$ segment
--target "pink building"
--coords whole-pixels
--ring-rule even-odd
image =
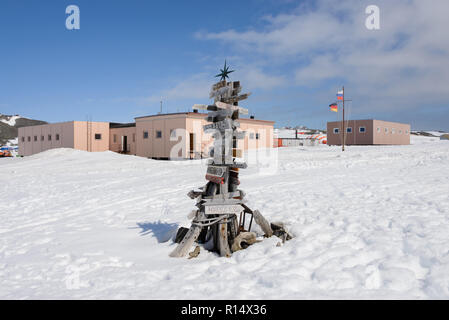
[[[345,145],[406,145],[410,144],[410,125],[401,123],[376,120],[350,120],[345,122],[345,129],[346,133],[345,140]],[[327,145],[342,145],[342,121],[327,122]]]
[[[204,133],[203,126],[209,123],[205,120],[206,114],[195,112],[178,113],[154,115],[135,118],[135,123],[121,124],[116,123],[76,121],[19,128],[19,154],[27,156],[49,149],[63,147],[89,151],[106,151],[106,150],[145,157],[162,159],[179,158],[190,159],[195,158],[208,157],[208,152],[212,142],[212,137],[210,133]],[[273,121],[246,119],[238,119],[241,131],[246,131],[245,139],[236,141],[236,148],[243,150],[259,148],[271,148],[273,143]]]
[[[137,136],[136,155],[151,158],[196,158],[207,157],[208,150],[212,142],[212,137],[210,133],[204,133],[203,126],[208,124],[203,113],[191,112],[146,116],[136,118],[136,134]],[[273,130],[274,122],[270,121],[241,118],[237,120],[240,124],[240,131],[246,131],[245,139],[237,140],[237,148],[243,150],[259,148],[271,148],[273,139]],[[175,150],[179,150],[178,154]]]
[[[121,124],[117,123],[110,123],[109,148],[109,150],[120,153],[136,155],[136,123]]]
[[[71,148],[88,151],[104,151],[109,150],[109,123],[103,122],[71,121],[67,122],[39,125],[19,128],[18,132],[19,148],[19,154],[26,156],[30,155],[54,148]]]

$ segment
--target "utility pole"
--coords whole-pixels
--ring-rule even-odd
[[[160,114],[162,114],[162,104],[163,102],[161,97],[160,106]]]

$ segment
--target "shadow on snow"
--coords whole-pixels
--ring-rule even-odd
[[[155,222],[145,222],[137,223],[137,228],[141,229],[140,233],[143,237],[150,234],[155,237],[159,243],[166,242],[175,237],[177,229],[180,226],[176,223],[167,223],[159,221]]]

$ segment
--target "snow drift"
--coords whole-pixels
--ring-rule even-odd
[[[194,206],[185,193],[203,181],[206,167],[199,161],[158,161],[106,152],[90,153],[68,149],[58,149],[23,158],[0,159],[0,173],[3,182],[0,187],[0,299],[96,298],[105,299],[248,299],[351,298],[410,299],[449,298],[449,177],[449,142],[436,138],[412,137],[413,146],[351,147],[343,154],[338,147],[279,148],[278,172],[273,175],[259,175],[256,167],[249,167],[240,177],[250,206],[260,210],[268,220],[276,219],[286,223],[296,237],[277,248],[278,237],[270,238],[237,252],[230,258],[221,258],[203,249],[197,259],[172,259],[167,255],[175,247],[171,239],[179,226],[189,226],[190,220],[186,217]]]

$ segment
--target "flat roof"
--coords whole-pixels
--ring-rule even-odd
[[[169,113],[159,114],[143,116],[136,117],[133,119],[138,119],[154,117],[160,117],[176,115],[186,115],[186,117],[189,113],[193,113],[195,112],[178,112],[176,113]],[[196,114],[198,114],[198,113],[194,113]]]
[[[175,113],[171,113],[159,114],[145,116],[135,117],[135,119],[140,119],[156,117],[164,117],[176,115],[183,115],[186,117],[203,118],[207,116],[207,113],[193,112],[179,112]],[[274,124],[276,122],[274,121],[257,119],[243,118],[239,118],[238,121],[249,122],[259,122],[270,123]]]
[[[395,123],[399,124],[410,125],[407,123],[398,122],[394,121],[390,121],[375,119],[345,119],[345,122],[352,121],[379,121],[391,123]],[[337,120],[339,121],[329,121],[326,123],[341,123],[341,120]]]
[[[132,127],[136,127],[136,123],[135,122],[133,123],[110,123],[109,126],[111,128],[121,128]]]
[[[88,122],[93,123],[110,123],[106,121],[83,121],[75,120],[71,120],[69,121],[65,121],[50,123],[39,124],[26,126],[20,127],[17,129],[24,128],[42,126],[47,126],[64,124],[69,123],[81,122],[84,123]]]

